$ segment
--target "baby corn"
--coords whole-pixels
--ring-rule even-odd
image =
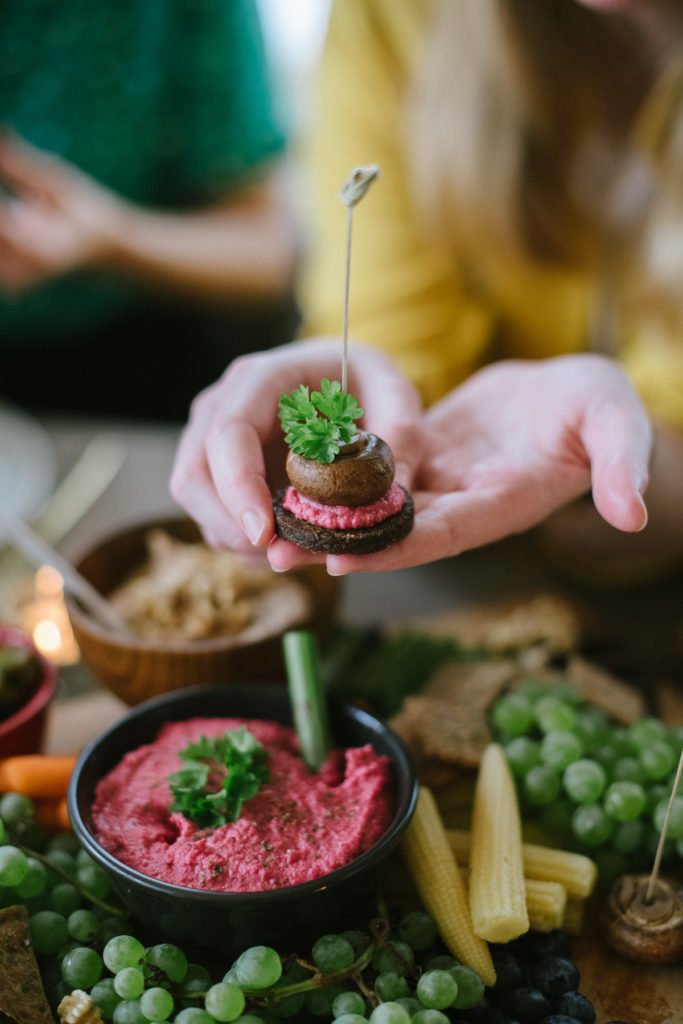
[[[522,847],[524,876],[529,879],[561,883],[570,897],[584,899],[592,893],[598,877],[597,866],[589,857],[572,852],[554,849],[533,844],[524,843]],[[459,863],[465,864],[469,861],[471,838],[467,832],[460,830],[448,830],[448,839]]]
[[[526,902],[530,926],[533,930],[546,932],[562,928],[564,922],[567,903],[567,891],[560,883],[534,880],[526,878],[525,882]]]
[[[477,971],[487,986],[495,984],[495,970],[487,944],[474,934],[464,881],[448,841],[441,817],[431,790],[421,786],[415,813],[402,841],[402,851],[422,901],[436,923],[442,939],[451,952],[466,965]]]
[[[472,820],[472,837],[470,859],[470,904],[473,928],[476,935],[491,942],[507,942],[525,933],[529,928],[523,869],[521,825],[514,783],[501,746],[493,743],[487,746],[481,760],[475,793]]]

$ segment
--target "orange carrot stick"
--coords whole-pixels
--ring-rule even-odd
[[[36,801],[34,807],[34,817],[48,832],[71,831],[71,825],[68,813],[66,797],[61,798],[41,799]]]
[[[76,755],[60,755],[28,754],[10,757],[0,761],[0,792],[17,792],[32,798],[58,798],[66,795],[69,780],[76,761]]]

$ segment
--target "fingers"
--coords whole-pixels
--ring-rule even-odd
[[[283,572],[296,567],[304,565],[321,564],[325,562],[326,557],[324,553],[308,551],[290,542],[274,537],[268,546],[267,553],[268,560],[274,571]]]
[[[261,440],[255,428],[247,422],[239,420],[223,424],[218,432],[212,434],[207,438],[206,447],[207,460],[216,493],[231,519],[240,525],[248,541],[255,546],[264,546],[270,541],[274,531],[274,525],[271,494],[265,478],[265,467]]]
[[[0,135],[0,177],[19,193],[26,193],[47,201],[53,197],[55,190],[61,183],[61,163],[54,157],[39,150],[13,134]]]
[[[648,482],[648,466],[652,443],[652,430],[646,414],[635,397],[625,394],[622,401],[611,401],[603,403],[587,415],[581,436],[591,463],[592,488],[594,503],[605,520],[618,529],[629,532],[641,531],[647,524],[647,510],[642,497]]]

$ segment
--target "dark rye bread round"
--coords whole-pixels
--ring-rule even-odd
[[[286,489],[278,490],[273,503],[277,535],[307,550],[335,554],[369,554],[377,552],[404,538],[412,529],[414,521],[414,503],[406,489],[402,488],[406,500],[400,511],[374,526],[350,529],[329,529],[298,519],[282,505]]]

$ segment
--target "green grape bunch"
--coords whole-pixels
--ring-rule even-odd
[[[550,839],[589,855],[595,860],[605,883],[621,872],[647,870],[651,864],[664,820],[683,743],[683,732],[650,715],[624,728],[610,719],[604,712],[586,702],[572,685],[543,686],[531,679],[514,692],[500,696],[491,709],[491,725],[494,735],[504,746],[509,765],[516,782],[524,820],[535,820]],[[683,796],[674,798],[664,856],[669,860],[683,859]]]

